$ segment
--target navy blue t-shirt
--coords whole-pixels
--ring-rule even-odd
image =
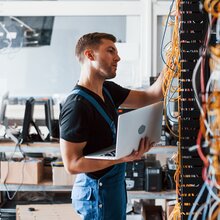
[[[68,96],[64,104],[63,104],[60,116],[60,137],[65,140],[70,142],[74,142],[78,143],[87,141],[87,143],[83,151],[83,155],[89,154],[110,146],[113,144],[112,132],[109,125],[103,117],[89,101],[81,96],[79,95],[73,94]],[[115,123],[117,125],[118,116],[115,107],[118,108],[128,96],[130,90],[122,87],[113,82],[107,81],[103,84],[110,94],[114,103],[114,105],[108,96],[104,91],[103,93],[105,102],[98,95],[82,86],[76,85],[75,88],[79,88],[83,90],[92,96],[98,102],[108,115]],[[113,167],[110,167],[105,169],[87,174],[90,176],[95,178],[99,178]]]

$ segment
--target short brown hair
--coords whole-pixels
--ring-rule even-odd
[[[75,52],[76,57],[78,58],[81,63],[83,59],[83,53],[85,49],[89,47],[93,47],[93,48],[98,46],[102,43],[102,39],[105,39],[113,41],[115,43],[117,39],[116,38],[115,36],[111,34],[105,33],[93,32],[95,33],[89,33],[82,36],[78,41],[76,45]]]

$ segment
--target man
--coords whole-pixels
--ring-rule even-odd
[[[144,153],[150,149],[152,145],[147,137],[141,140],[139,145],[139,149],[126,157],[116,160],[105,160],[85,159],[84,155],[91,153],[110,146],[115,143],[115,131],[107,122],[90,100],[76,92],[72,92],[67,98],[63,106],[60,117],[60,141],[61,153],[65,168],[70,174],[78,174],[72,192],[72,196],[73,206],[83,219],[88,220],[126,220],[126,203],[127,201],[125,183],[125,162],[136,160],[141,158]],[[115,45],[116,39],[113,35],[104,33],[95,33],[84,34],[79,40],[76,46],[75,53],[81,66],[81,73],[80,78],[73,91],[82,91],[97,102],[100,108],[105,111],[112,121],[114,125],[117,125],[117,113],[116,109],[120,106],[132,108],[137,108],[154,103],[161,100],[163,96],[161,87],[162,81],[162,74],[154,84],[145,91],[128,90],[112,82],[105,80],[114,78],[116,76],[117,64],[120,60],[117,49]]]

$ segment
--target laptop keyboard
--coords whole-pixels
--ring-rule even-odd
[[[101,155],[102,156],[109,156],[112,157],[110,156],[114,157],[116,152],[117,151],[113,150],[111,151]]]

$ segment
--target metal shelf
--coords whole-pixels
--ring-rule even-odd
[[[57,142],[34,142],[36,143],[23,144],[22,143],[21,148],[24,152],[35,153],[60,153],[59,143]],[[148,154],[171,154],[177,152],[177,147],[175,146],[154,146],[156,147],[151,148],[149,152],[146,153]],[[15,144],[12,142],[0,142],[0,152],[13,152],[15,147]]]
[[[127,191],[128,193],[128,199],[176,199],[176,192],[174,190],[170,190],[170,191],[153,192],[139,191]]]
[[[0,184],[0,191],[24,191],[36,191],[34,192],[41,191],[50,191],[57,192],[55,191],[62,192],[70,192],[72,189],[72,185],[61,186],[57,185],[52,185],[52,181],[43,181],[43,182],[36,185],[29,184],[31,185],[25,184],[20,186],[19,184],[6,184],[6,187],[4,184]]]
[[[34,143],[22,144],[21,147],[22,151],[32,153],[60,153],[59,143],[57,142],[38,142]],[[7,143],[2,142],[1,144],[0,142],[0,152],[13,152],[15,148],[15,143],[11,142],[7,142]]]
[[[62,192],[69,192],[72,190],[72,186],[71,185],[65,186],[54,186],[51,181],[46,181],[36,185],[29,185],[25,184],[20,187],[19,184],[7,184],[7,189],[4,184],[0,184],[0,191],[17,191],[19,188],[19,191],[36,191],[34,192],[41,191],[50,191],[57,192],[55,191]],[[175,199],[176,197],[176,192],[172,190],[172,191],[151,192],[141,191],[127,191],[128,197],[128,199]]]
[[[169,154],[176,153],[178,151],[178,147],[176,146],[156,146],[152,148],[145,154]]]
[[[69,192],[73,189],[71,185],[67,186],[54,186],[51,181],[43,181],[43,182],[37,185],[28,185],[26,184],[19,186],[19,184],[8,184],[5,186],[4,184],[0,184],[0,191],[18,191],[16,190],[23,191],[33,191],[37,192],[38,191]],[[175,191],[150,192],[142,191],[128,191],[128,199],[175,199],[176,195]],[[21,145],[21,147],[24,152],[39,153],[60,153],[59,143],[47,143],[40,142],[38,143],[33,143],[26,145]],[[145,153],[148,154],[171,154],[177,152],[177,147],[175,146],[156,146],[152,148],[151,148],[149,152]],[[0,144],[0,152],[13,152],[14,150],[15,145],[13,142],[9,142],[5,143],[3,142],[1,143]]]

